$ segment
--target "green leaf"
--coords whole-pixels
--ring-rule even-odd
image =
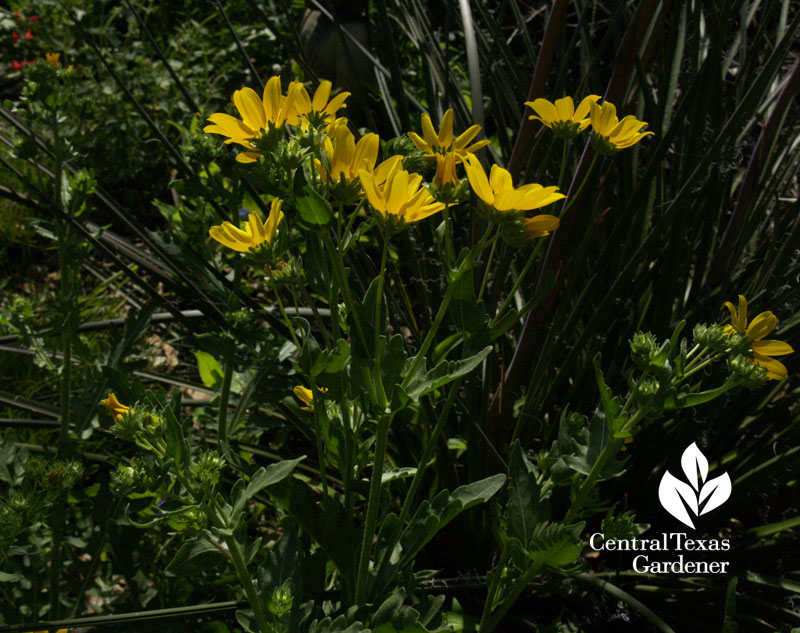
[[[363,301],[354,301],[353,312],[347,316],[349,330],[351,334],[352,354],[354,359],[358,360],[363,365],[370,368],[373,364],[375,355],[375,342],[376,326],[374,322],[376,301],[380,300],[382,302],[380,314],[381,318],[377,328],[379,332],[385,332],[388,325],[388,311],[384,295],[378,298],[378,278],[376,277],[371,283],[366,292]],[[359,326],[364,338],[359,335]]]
[[[442,361],[429,371],[426,371],[424,361],[420,366],[418,372],[409,382],[405,390],[407,394],[412,400],[417,401],[421,397],[450,382],[456,378],[467,374],[477,367],[489,354],[492,350],[492,346],[487,346],[471,357],[457,361]]]
[[[299,462],[306,458],[302,456],[293,460],[285,460],[272,464],[265,468],[261,468],[254,473],[249,483],[244,487],[237,482],[232,492],[233,506],[232,516],[234,517],[233,523],[236,523],[236,518],[250,499],[264,489],[278,483],[290,475]]]
[[[596,380],[606,418],[611,425],[617,418],[621,409],[620,405],[619,398],[613,395],[610,389],[606,383],[604,377],[600,364],[601,360],[601,356],[598,352],[593,359],[593,363],[595,371]]]
[[[192,575],[208,568],[215,558],[221,561],[224,557],[220,550],[209,542],[206,538],[199,536],[186,540],[166,567],[165,571],[168,576],[185,575]]]
[[[177,466],[182,468],[188,466],[190,459],[190,449],[184,436],[182,426],[173,410],[170,406],[165,406],[162,411],[166,430],[166,457],[174,460]]]
[[[222,366],[211,354],[201,351],[196,351],[194,354],[197,360],[198,368],[202,382],[206,387],[216,389],[221,387],[224,379],[224,372]]]
[[[418,469],[414,467],[399,467],[384,472],[382,473],[381,482],[382,485],[395,480],[407,478],[415,475]]]
[[[483,323],[487,320],[484,301],[477,301],[474,286],[474,279],[472,274],[463,274],[454,282],[454,289],[449,312],[453,322],[459,330],[466,332],[473,332]],[[460,259],[464,257],[464,251],[470,252],[465,248]]]
[[[564,567],[574,562],[581,553],[582,547],[580,539],[585,523],[581,522],[567,526],[556,523],[543,523],[538,525],[533,536],[532,544],[528,551],[528,555],[536,563],[545,567],[556,568]]]
[[[508,467],[509,497],[507,508],[508,521],[507,522],[509,534],[518,539],[525,545],[529,543],[537,522],[537,508],[540,490],[537,484],[537,477],[535,469],[528,459],[521,447],[520,441],[516,440],[512,448]]]
[[[310,227],[318,227],[327,225],[333,217],[333,211],[331,206],[328,201],[318,194],[310,185],[306,184],[302,189],[300,194],[295,197],[294,202],[302,222]]]
[[[506,475],[498,474],[458,488],[452,494],[445,490],[441,491],[430,501],[423,501],[401,536],[402,554],[398,566],[400,567],[412,561],[416,555],[434,536],[460,513],[470,508],[485,502],[498,492],[506,482]]]

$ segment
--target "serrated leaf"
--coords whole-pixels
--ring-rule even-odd
[[[506,475],[498,474],[479,481],[459,487],[452,494],[445,490],[441,491],[430,501],[423,501],[407,527],[403,532],[400,539],[402,546],[402,555],[399,564],[401,566],[411,561],[422,548],[428,542],[444,527],[460,513],[470,508],[485,502],[500,490],[506,481]]]
[[[541,523],[536,529],[532,539],[532,544],[528,553],[529,557],[542,566],[557,568],[566,566],[574,562],[580,554],[582,547],[580,540],[580,535],[585,524],[582,522],[570,525]]]
[[[536,474],[535,470],[522,449],[518,439],[512,447],[510,459],[508,465],[509,498],[507,506],[508,514],[508,529],[510,535],[517,538],[526,545],[529,543],[537,522],[536,511],[539,499],[539,487],[536,481]]]

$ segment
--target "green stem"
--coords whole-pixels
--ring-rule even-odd
[[[252,608],[261,633],[270,633],[273,629],[266,618],[256,589],[238,544],[233,536],[225,536],[224,539],[231,557],[232,562],[243,587],[246,597]]]
[[[456,281],[450,281],[444,297],[435,317],[434,321],[413,361],[411,366],[401,385],[402,388],[406,388],[415,375],[418,369],[433,341],[437,331],[441,324],[455,290]]]
[[[454,254],[451,236],[450,222],[449,209],[450,203],[448,202],[443,210],[443,214],[445,226],[444,230],[445,234],[446,267],[448,270],[453,266],[454,260]]]
[[[380,567],[376,577],[381,578],[389,561],[391,552],[402,530],[403,525],[409,514],[415,498],[422,481],[422,476],[430,460],[438,438],[441,434],[450,411],[463,380],[463,375],[455,380],[450,388],[447,399],[426,444],[425,445],[410,487],[402,505],[397,522],[397,528],[388,547],[381,561]],[[467,357],[469,353],[465,351],[463,356]]]
[[[298,355],[301,349],[301,345],[297,337],[292,323],[287,314],[276,285],[274,285],[273,288],[276,298],[277,303],[283,319],[289,331],[291,339],[297,350]]]
[[[207,540],[229,558],[242,585],[247,600],[252,608],[260,633],[272,633],[273,629],[266,617],[253,580],[249,572],[243,555],[236,538],[230,533],[235,526],[231,526],[229,518],[217,500],[216,495],[211,494],[211,505],[206,506],[207,510],[206,514],[214,526],[223,532],[222,539],[227,547],[227,551],[214,539],[206,535]],[[191,494],[197,499],[196,493]],[[228,536],[223,534],[229,532]]]
[[[570,142],[566,139],[562,139],[562,155],[557,184],[560,191],[562,186],[568,155],[568,150],[570,146]]]
[[[479,301],[482,299],[488,280],[491,267],[491,263],[493,258],[500,233],[499,228],[492,239],[490,252],[485,265],[484,273],[477,299]]]
[[[234,342],[230,340],[225,341],[224,360],[224,375],[222,389],[220,399],[218,417],[218,435],[221,442],[228,443],[227,412],[233,373],[234,357]]]
[[[595,462],[586,478],[583,482],[564,519],[564,524],[569,525],[575,519],[577,514],[582,508],[586,501],[588,496],[595,485],[606,463],[612,456],[616,454],[624,442],[624,438],[610,438],[608,442]],[[643,416],[642,411],[637,411],[625,424],[623,429],[632,428],[640,421]]]
[[[593,157],[585,175],[584,178],[575,192],[575,193],[569,196],[559,216],[563,217],[574,202],[574,201],[578,199],[580,194],[585,186],[592,172],[598,157],[598,153],[594,153]]]
[[[520,272],[511,289],[492,320],[489,325],[490,329],[502,315],[518,290],[531,266],[535,260],[541,248],[543,241],[539,240],[530,255],[523,268]]]
[[[325,450],[323,442],[323,437],[321,417],[323,410],[321,393],[314,380],[313,376],[309,376],[312,389],[312,396],[313,420],[315,437],[319,463],[323,497],[326,506],[328,498],[328,489]]]
[[[383,237],[383,246],[375,305],[374,325],[375,329],[374,349],[375,353],[374,378],[379,399],[379,405],[384,409],[388,404],[382,378],[381,367],[382,351],[380,340],[382,332],[380,327],[381,319],[381,309],[386,266],[388,253],[389,237],[386,233]]]
[[[50,523],[52,527],[52,544],[50,566],[50,617],[57,620],[60,616],[60,580],[62,561],[62,540],[64,529],[64,523],[65,519],[64,514],[66,492],[61,492],[58,496],[53,505]]]
[[[382,479],[383,465],[387,443],[389,427],[394,413],[385,413],[378,419],[376,442],[368,501],[366,518],[363,532],[357,576],[355,599],[356,605],[363,607],[366,602],[368,572],[371,549],[378,513]]]
[[[501,622],[503,618],[519,597],[536,575],[541,571],[542,563],[535,563],[516,579],[510,591],[504,598],[498,609],[492,610],[488,599],[478,630],[482,633],[489,633],[495,629]],[[500,569],[498,573],[503,573]]]
[[[702,362],[693,367],[690,371],[686,371],[682,377],[682,381],[685,380],[705,367],[715,361],[719,354],[714,354]]]
[[[367,341],[363,331],[362,325],[354,308],[354,302],[350,288],[346,276],[342,259],[341,254],[335,247],[328,232],[322,231],[323,242],[328,252],[329,259],[333,266],[341,292],[347,308],[348,314],[352,315],[356,328],[356,333],[364,347],[368,349]],[[336,306],[331,306],[332,314]]]

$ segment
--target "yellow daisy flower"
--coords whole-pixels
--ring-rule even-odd
[[[115,423],[119,418],[121,416],[129,411],[131,407],[121,404],[114,393],[110,393],[105,400],[102,400],[100,404],[104,406],[112,417]]]
[[[511,175],[508,171],[496,165],[492,166],[488,180],[481,162],[473,155],[468,155],[464,163],[470,184],[476,195],[489,207],[496,212],[492,214],[494,221],[509,221],[517,218],[521,212],[543,207],[567,196],[557,192],[559,187],[553,186],[547,187],[537,184],[524,185],[518,188],[513,187]]]
[[[229,222],[225,222],[221,225],[212,226],[208,232],[211,237],[222,244],[238,252],[248,252],[252,249],[258,248],[263,243],[271,244],[274,239],[278,226],[283,218],[282,208],[282,200],[277,198],[272,201],[269,217],[264,224],[257,213],[250,213],[245,225],[245,230],[241,230]]]
[[[208,119],[212,124],[203,128],[204,133],[218,134],[228,137],[224,142],[237,144],[248,150],[237,154],[236,161],[243,163],[256,162],[260,155],[254,141],[261,136],[261,130],[270,126],[278,128],[285,124],[296,125],[300,121],[297,106],[301,91],[305,91],[301,82],[292,82],[285,97],[281,93],[280,77],[274,76],[266,84],[262,98],[251,88],[246,87],[234,92],[233,102],[242,119],[238,119],[225,113],[213,113]]]
[[[743,295],[738,295],[739,303],[738,310],[730,301],[724,304],[731,314],[731,323],[724,328],[725,333],[731,336],[736,333],[746,335],[752,342],[753,363],[765,368],[770,379],[783,380],[789,375],[785,365],[771,357],[790,354],[794,352],[793,348],[785,342],[774,340],[764,340],[764,337],[771,333],[777,326],[777,317],[770,311],[763,312],[753,318],[748,327],[747,320],[747,301]]]
[[[46,52],[45,55],[46,62],[52,66],[53,68],[57,68],[59,64],[60,53],[56,52]]]
[[[383,220],[389,221],[387,229],[394,231],[402,229],[405,224],[419,221],[440,211],[445,207],[444,203],[437,202],[422,184],[422,176],[418,174],[411,174],[400,167],[400,161],[396,159],[382,170],[390,170],[384,183],[379,182],[382,174],[361,169],[358,173],[368,201]]]
[[[374,133],[365,134],[356,144],[354,136],[345,125],[339,125],[334,129],[332,138],[325,138],[323,148],[330,164],[330,175],[324,163],[315,158],[314,163],[324,182],[328,183],[330,179],[334,183],[342,181],[349,183],[358,179],[358,169],[374,170],[379,148],[379,136]]]
[[[589,126],[591,121],[589,115],[591,104],[597,102],[601,97],[597,95],[589,95],[582,100],[576,109],[572,98],[568,96],[557,100],[553,103],[542,98],[524,103],[537,113],[528,117],[532,120],[538,120],[553,131],[556,136],[566,139],[572,139]]]
[[[344,102],[352,94],[348,92],[342,92],[330,99],[332,85],[331,81],[322,81],[315,92],[312,100],[309,96],[305,88],[301,83],[294,104],[296,114],[302,118],[301,127],[305,127],[309,116],[317,115],[323,123],[329,124],[335,121],[338,110],[347,106]]]
[[[596,152],[605,155],[613,155],[622,149],[630,147],[638,142],[647,135],[653,135],[653,132],[640,132],[648,123],[639,120],[631,114],[619,121],[617,117],[615,105],[605,101],[601,106],[593,101],[590,105],[590,117],[593,130],[592,145]]]
[[[481,130],[481,126],[476,124],[471,126],[454,140],[453,125],[453,110],[449,109],[443,115],[440,130],[437,134],[427,113],[421,114],[421,124],[424,138],[411,131],[407,135],[418,149],[432,156],[438,154],[445,155],[450,152],[454,152],[456,160],[463,160],[467,155],[476,151],[489,144],[490,140],[482,140],[469,145]]]

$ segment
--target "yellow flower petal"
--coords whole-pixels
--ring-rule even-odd
[[[325,80],[320,83],[314,94],[312,105],[313,112],[322,112],[328,102],[332,86],[330,81]]]
[[[466,129],[462,134],[458,136],[453,143],[453,149],[458,150],[467,151],[465,148],[478,134],[481,130],[481,125],[475,124]],[[489,144],[488,140],[480,141],[477,143]]]
[[[213,113],[208,119],[213,125],[205,126],[203,130],[206,133],[212,133],[219,134],[243,141],[247,139],[255,137],[257,133],[242,121],[225,113]]]
[[[251,163],[256,162],[260,156],[260,154],[256,152],[241,152],[236,155],[236,161],[240,163]]]
[[[575,111],[573,120],[578,121],[585,119],[589,114],[591,104],[597,102],[601,97],[598,95],[589,95],[582,100]]]
[[[394,170],[402,168],[402,155],[395,155],[381,162],[373,171],[374,181],[377,184],[383,184]]]
[[[364,191],[368,201],[372,207],[379,210],[385,208],[383,197],[375,183],[375,178],[372,173],[362,169],[358,171],[360,182]]]
[[[531,116],[530,119],[537,119],[549,127],[551,127],[552,122],[558,120],[558,113],[555,106],[549,101],[543,98],[539,98],[532,102],[525,102],[525,104],[532,108],[536,112],[538,116]]]
[[[753,341],[759,341],[775,329],[777,325],[777,317],[770,311],[766,311],[756,316],[747,328],[745,333]]]
[[[754,362],[767,370],[769,379],[780,380],[785,379],[788,375],[788,370],[781,362],[767,356],[755,352],[754,357]]]
[[[561,99],[557,99],[554,104],[557,115],[557,120],[562,121],[572,121],[575,113],[574,103],[571,97],[568,96]]]
[[[255,131],[257,131],[266,126],[266,117],[263,105],[256,92],[247,86],[233,93],[233,102],[243,119],[245,125]]]
[[[420,151],[426,151],[430,148],[426,141],[417,134],[413,132],[408,132],[407,135],[412,142]]]
[[[432,148],[436,146],[438,142],[438,137],[432,124],[430,117],[426,112],[421,115],[421,122],[423,134],[428,150],[432,152]]]
[[[264,89],[262,100],[267,120],[274,123],[280,111],[282,98],[281,91],[281,84],[279,76],[273,76],[268,81]]]
[[[774,340],[761,340],[753,343],[752,347],[754,352],[767,356],[774,356],[790,354],[794,352],[793,348],[788,344],[782,341]]]
[[[509,172],[495,164],[491,167],[489,179],[489,183],[494,191],[496,195],[504,191],[508,191],[513,190],[513,185],[511,176]]]
[[[558,217],[546,214],[542,214],[524,220],[524,229],[525,233],[528,238],[534,238],[546,236],[552,231],[557,229],[560,222]]]
[[[471,186],[476,195],[488,205],[492,205],[495,197],[482,165],[475,155],[468,155],[464,164],[468,179]]]
[[[449,148],[453,143],[453,109],[448,109],[444,114],[440,126],[440,130],[438,136],[438,146],[441,148]]]
[[[271,244],[273,241],[278,227],[284,216],[282,209],[282,199],[276,198],[272,200],[269,216],[265,225],[265,238],[267,242]]]

